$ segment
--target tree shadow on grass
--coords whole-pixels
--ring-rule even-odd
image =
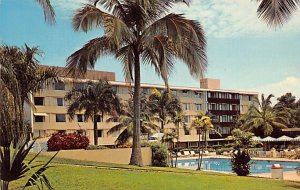
[[[293,188],[298,189],[300,189],[300,182],[287,182],[289,183],[285,183],[284,186],[285,187]]]

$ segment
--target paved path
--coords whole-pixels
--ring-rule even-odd
[[[284,180],[295,181],[300,182],[300,175],[297,174],[296,171],[288,171],[283,173],[283,178]],[[271,173],[265,173],[261,174],[257,174],[251,176],[260,177],[267,178],[271,178]]]

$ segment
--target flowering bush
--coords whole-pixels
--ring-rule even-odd
[[[47,143],[48,147],[48,151],[54,151],[72,149],[85,149],[89,144],[89,139],[85,136],[80,134],[72,133],[68,134],[60,133],[56,133],[51,136]]]

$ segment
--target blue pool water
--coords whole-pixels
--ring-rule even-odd
[[[291,171],[296,170],[294,169],[300,165],[300,163],[299,162],[295,162],[275,161],[255,160],[251,160],[250,165],[252,174],[266,173],[270,173],[271,172],[271,168],[273,164],[279,164],[283,166],[283,170],[286,171]],[[202,166],[201,169],[205,170],[209,170],[227,172],[232,172],[232,169],[230,159],[212,158],[203,158]],[[197,167],[197,161],[196,159],[193,159],[189,160],[178,160],[177,165],[181,168],[196,169]]]

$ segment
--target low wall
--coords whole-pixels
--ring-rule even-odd
[[[132,148],[120,148],[116,149],[111,149],[89,150],[82,150],[84,149],[76,150],[62,150],[58,153],[57,157],[61,158],[72,159],[90,161],[102,162],[120,164],[129,164],[130,160],[131,152]],[[146,148],[141,148],[142,153],[143,165],[152,165],[152,151],[150,147],[144,147]],[[56,152],[45,152],[44,154],[48,155],[52,155]]]

